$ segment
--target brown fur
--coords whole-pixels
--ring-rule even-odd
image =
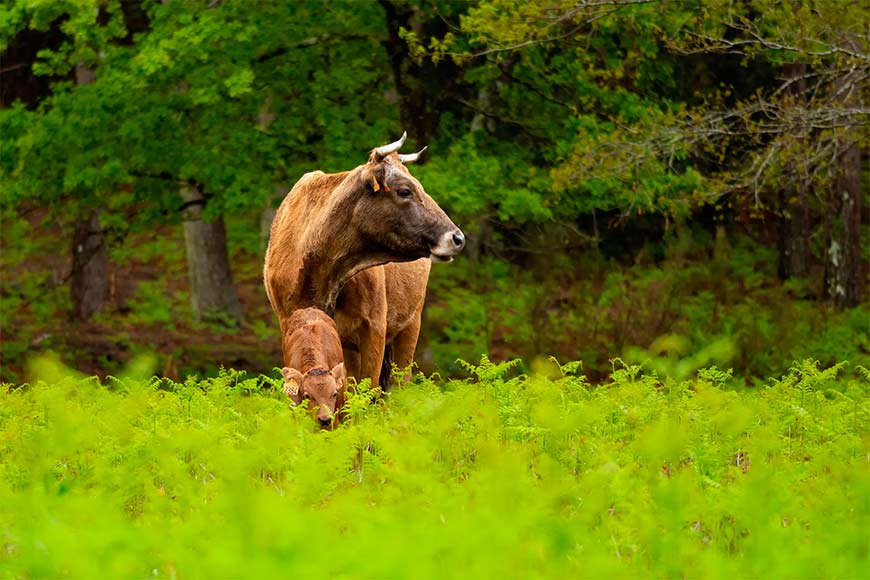
[[[429,256],[444,235],[459,230],[398,159],[395,153],[380,162],[371,161],[348,172],[328,174],[318,171],[305,174],[286,197],[277,211],[272,227],[264,265],[264,281],[269,299],[280,320],[297,309],[314,306],[331,313],[338,295],[345,283],[355,274],[370,267],[391,262],[406,262]],[[410,193],[407,199],[398,197],[403,190]],[[445,257],[449,258],[460,250],[460,246]],[[380,186],[374,192],[374,182]]]
[[[298,309],[313,306],[335,315],[353,376],[378,381],[387,343],[392,344],[396,363],[405,367],[413,360],[430,262],[419,259],[431,255],[448,259],[463,247],[448,247],[445,243],[454,232],[461,233],[399,160],[395,153],[382,160],[373,155],[366,164],[340,174],[308,173],[300,179],[279,207],[272,228],[264,266],[264,280],[268,296],[286,337],[289,316]],[[289,354],[285,347],[285,365]]]
[[[371,378],[373,384],[379,384],[385,390],[389,388],[390,362],[403,369],[413,362],[420,326],[431,262],[426,258],[406,263],[391,263],[366,270],[353,277],[345,286],[338,299],[336,314],[336,321],[344,350],[344,358],[349,375],[358,379]],[[387,352],[391,354],[392,361],[384,361]]]
[[[285,381],[284,392],[297,404],[307,403],[313,416],[324,427],[333,427],[339,423],[338,412],[344,404],[346,375],[343,360],[341,343],[335,323],[327,314],[317,308],[306,308],[294,312],[289,318],[283,331],[283,345],[285,356],[285,367],[281,370]]]

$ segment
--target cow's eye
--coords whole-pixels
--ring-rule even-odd
[[[337,398],[337,394],[339,393],[335,392],[332,395],[332,399],[336,399]]]
[[[401,198],[406,199],[411,197],[412,193],[410,189],[406,188],[402,188],[397,191],[397,195]]]

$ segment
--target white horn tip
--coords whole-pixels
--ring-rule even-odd
[[[390,154],[397,152],[401,148],[405,141],[407,137],[407,132],[403,130],[403,133],[399,140],[389,144],[379,147],[375,149],[375,155],[379,158],[383,158]]]
[[[416,162],[421,154],[427,150],[428,146],[424,146],[421,150],[415,153],[411,154],[399,154],[399,158],[401,162],[408,164]]]

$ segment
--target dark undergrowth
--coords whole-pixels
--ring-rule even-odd
[[[509,252],[504,239],[486,253],[470,251],[450,264],[433,266],[417,362],[423,371],[460,377],[459,359],[474,360],[486,352],[495,362],[519,358],[532,363],[552,354],[560,360],[583,360],[586,377],[594,383],[607,378],[613,356],[675,378],[687,378],[699,368],[711,365],[733,369],[734,377],[749,385],[762,384],[767,376],[784,374],[794,360],[813,358],[828,366],[843,360],[870,368],[870,306],[866,303],[841,313],[816,299],[822,290],[802,280],[777,281],[775,252],[745,234],[719,228],[715,237],[704,229],[682,226],[658,234],[639,244],[635,230],[609,231],[599,247],[587,241],[571,250],[555,244],[550,252]],[[179,229],[167,227],[114,241],[108,309],[87,325],[69,322],[67,233],[45,220],[44,211],[11,213],[3,216],[0,293],[0,379],[16,383],[27,379],[25,368],[28,358],[50,351],[81,372],[102,377],[117,372],[139,355],[152,354],[155,373],[177,381],[188,375],[216,376],[222,366],[262,374],[281,362],[278,326],[262,287],[262,243],[253,215],[228,219],[231,256],[237,290],[247,316],[239,328],[194,321],[189,303],[183,240]],[[553,245],[546,231],[540,240],[526,240],[529,247]],[[822,280],[816,271],[807,279]]]

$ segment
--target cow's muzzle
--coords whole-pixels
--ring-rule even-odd
[[[459,228],[448,231],[441,235],[436,245],[430,248],[430,259],[434,262],[450,262],[463,248],[465,244],[465,237],[463,233]]]

